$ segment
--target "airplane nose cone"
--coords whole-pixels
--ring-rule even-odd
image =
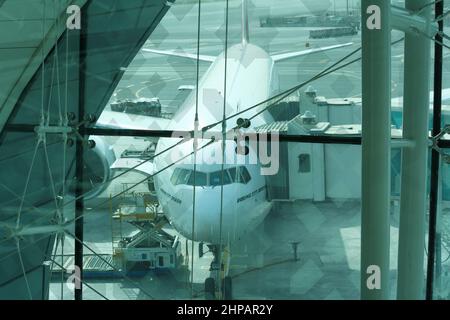
[[[195,226],[194,231],[198,240],[213,243],[225,243],[234,240],[239,234],[239,223],[237,215],[237,208],[232,202],[233,197],[226,197],[224,191],[223,201],[221,201],[221,192],[220,187],[216,187],[212,192],[201,192],[206,190],[204,190],[197,192],[195,210]]]
[[[177,230],[184,236],[192,240],[216,244],[234,240],[239,234],[239,222],[244,222],[238,220],[238,211],[235,204],[236,198],[231,196],[228,190],[223,192],[223,203],[220,199],[222,198],[220,185],[214,188],[208,187],[196,187],[195,201],[195,205],[192,204],[194,195],[193,188],[189,189],[185,188],[182,192],[176,193],[172,196],[180,199],[180,204],[169,201],[165,209],[169,219]],[[191,227],[194,222],[194,228]]]

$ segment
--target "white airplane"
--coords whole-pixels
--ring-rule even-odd
[[[248,160],[258,156],[258,150],[250,145],[246,152],[236,152],[236,142],[232,140],[225,140],[222,152],[222,141],[217,141],[204,147],[211,139],[207,132],[197,140],[198,146],[194,162],[194,146],[193,139],[180,143],[183,138],[160,138],[157,145],[156,155],[169,148],[170,150],[155,158],[153,164],[146,163],[135,169],[151,175],[167,167],[153,178],[158,199],[168,220],[179,233],[191,240],[203,242],[222,248],[256,227],[270,211],[271,205],[267,197],[266,178],[261,173],[261,164],[256,163],[248,164]],[[230,47],[217,57],[143,48],[144,53],[166,55],[209,62],[211,65],[199,82],[198,88],[194,88],[172,119],[154,119],[144,116],[133,116],[133,120],[124,114],[111,111],[104,111],[96,124],[96,127],[138,129],[162,129],[176,131],[191,131],[217,123],[223,119],[225,106],[225,115],[230,116],[268,99],[280,91],[276,64],[280,61],[352,45],[349,43],[295,52],[271,55],[258,46],[250,43],[247,7],[247,0],[242,0],[242,37],[241,42]],[[269,113],[265,111],[251,120],[251,126],[248,130],[273,121]],[[119,159],[111,168],[116,169],[128,169],[143,161],[138,159],[134,161]],[[221,133],[223,123],[228,130],[236,126],[237,116],[209,129]],[[261,106],[239,115],[239,118],[248,119],[265,107]],[[216,160],[224,151],[225,161],[212,161],[213,156]],[[196,110],[199,116],[196,124]]]

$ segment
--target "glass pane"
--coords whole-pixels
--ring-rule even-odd
[[[436,246],[435,257],[436,264],[435,268],[434,287],[434,299],[443,300],[450,300],[450,275],[448,271],[450,256],[450,208],[449,204],[450,196],[450,185],[449,183],[450,167],[448,163],[441,161],[440,172],[439,190],[438,193],[439,202],[437,208]],[[449,149],[444,149],[445,153],[449,151]]]
[[[362,98],[361,35],[360,1],[326,0],[281,1],[201,0],[200,13],[198,0],[156,1],[152,5],[136,6],[125,0],[95,0],[82,8],[83,28],[66,28],[67,8],[72,1],[0,0],[0,13],[4,27],[0,31],[0,166],[0,299],[12,297],[28,298],[73,299],[80,286],[85,299],[356,299],[360,298],[361,260],[361,168]],[[449,299],[449,201],[448,157],[442,155],[436,259],[436,298]],[[405,150],[393,142],[391,157],[389,298],[396,298],[401,199]],[[402,32],[393,30],[391,52],[391,111],[392,137],[402,138],[405,53]],[[449,121],[448,89],[443,90],[443,125]],[[450,82],[450,73],[444,70],[444,85]],[[83,278],[77,283],[79,268],[83,266]],[[392,1],[396,5],[404,6],[404,1]],[[335,65],[342,59],[348,66]],[[444,55],[444,69],[450,55]]]

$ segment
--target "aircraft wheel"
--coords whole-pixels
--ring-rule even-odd
[[[232,279],[230,276],[226,276],[223,280],[223,296],[224,300],[232,300]]]
[[[214,300],[215,298],[215,279],[210,277],[205,280],[205,299],[208,300]]]

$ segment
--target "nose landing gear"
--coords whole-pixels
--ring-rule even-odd
[[[210,276],[205,281],[205,300],[232,300],[232,278],[228,275],[229,271],[230,254],[229,253],[228,246],[222,249],[218,246],[210,246],[210,251],[214,253],[214,258],[210,266]]]
[[[215,282],[214,278],[210,277],[205,280],[205,300],[215,300]]]
[[[232,279],[230,276],[226,276],[223,280],[222,287],[222,294],[223,300],[232,300]]]

